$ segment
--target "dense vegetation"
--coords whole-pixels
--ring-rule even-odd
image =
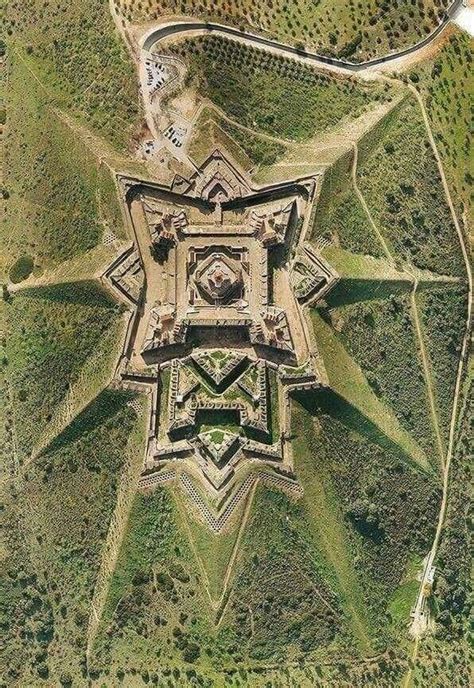
[[[416,553],[423,556],[432,535],[439,502],[440,491],[433,479],[406,465],[394,451],[385,450],[374,444],[362,433],[356,431],[331,415],[325,391],[317,395],[298,395],[299,406],[295,407],[294,427],[297,435],[295,460],[297,469],[307,485],[319,482],[324,486],[326,498],[335,501],[331,509],[339,509],[344,517],[347,544],[359,571],[363,571],[363,581],[358,588],[370,613],[371,624],[378,634],[373,641],[379,646],[388,639],[390,630],[388,603],[402,581],[411,556]],[[415,598],[408,602],[407,614]],[[400,625],[397,630],[402,630],[406,617]],[[353,602],[358,598],[353,595],[348,598]]]
[[[312,313],[312,320],[320,355],[322,356],[332,391],[327,397],[327,403],[333,413],[337,414],[355,429],[383,447],[402,453],[408,462],[414,461],[424,468],[429,468],[426,456],[418,444],[417,439],[406,430],[390,407],[382,401],[372,388],[360,367],[350,355],[336,329],[332,327],[329,317],[324,310],[314,311]]]
[[[434,590],[433,610],[436,617],[436,632],[434,636],[426,638],[421,645],[414,675],[413,685],[418,688],[428,685],[438,688],[448,685],[454,688],[467,688],[471,685],[472,649],[469,643],[469,627],[471,612],[469,600],[472,590],[472,583],[470,578],[472,541],[472,535],[470,531],[469,510],[470,499],[469,487],[472,483],[471,455],[472,451],[472,369],[463,391],[464,406],[461,411],[450,478],[450,493],[445,525],[440,544]]]
[[[458,368],[462,339],[465,332],[466,304],[467,295],[463,287],[454,289],[435,289],[419,294],[417,298],[419,307],[421,321],[425,337],[427,352],[429,356],[434,379],[441,426],[447,439],[450,424],[456,376]]]
[[[14,440],[14,430],[11,397],[12,395],[8,375],[8,359],[6,349],[7,345],[6,328],[6,304],[0,299],[0,329],[2,333],[0,337],[0,472],[5,476],[12,470],[14,470],[14,456],[13,452]]]
[[[162,666],[172,666],[178,660],[190,663],[198,661],[206,647],[207,629],[206,612],[209,603],[205,600],[196,562],[187,538],[181,529],[176,505],[168,491],[159,489],[150,494],[136,496],[120,556],[111,583],[100,636],[98,640],[96,662],[98,667],[107,667],[111,662],[120,669],[134,667],[141,670],[155,665],[157,659]],[[207,645],[208,652],[212,652],[211,646]]]
[[[472,682],[472,646],[465,640],[451,640],[447,642],[436,637],[428,636],[421,644],[419,650],[413,678],[413,688],[423,688],[428,685],[432,688],[444,688],[448,686],[452,688],[471,688]]]
[[[353,78],[334,78],[290,59],[272,55],[262,50],[240,44],[234,41],[211,36],[187,40],[173,46],[173,52],[185,60],[189,68],[188,81],[196,84],[201,95],[210,99],[229,116],[241,124],[272,135],[294,140],[302,140],[335,124],[347,116],[355,117],[363,112],[372,101],[384,101],[391,96],[389,86],[367,85]]]
[[[301,508],[279,494],[261,488],[257,493],[241,548],[235,574],[220,628],[210,628],[211,610],[205,596],[200,570],[182,526],[181,517],[174,501],[166,490],[157,490],[148,495],[137,495],[116,569],[111,584],[100,636],[97,642],[94,665],[101,674],[123,675],[129,672],[155,668],[157,658],[163,671],[179,662],[195,665],[197,673],[241,667],[244,672],[247,665],[278,659],[309,657],[319,650],[327,651],[327,644],[344,635],[337,598],[323,579],[324,568],[318,564],[318,552]]]
[[[450,640],[463,637],[466,632],[466,623],[469,617],[469,596],[471,592],[470,575],[470,559],[469,555],[472,536],[469,531],[469,486],[472,482],[472,468],[470,464],[473,424],[473,379],[465,388],[466,396],[466,403],[460,425],[460,430],[457,436],[456,448],[450,480],[451,488],[445,528],[441,542],[438,560],[438,575],[435,591],[437,611],[438,635],[445,640]]]
[[[403,261],[409,261],[419,268],[428,269],[441,274],[462,275],[464,268],[457,235],[445,196],[438,169],[417,104],[413,100],[408,100],[382,142],[368,158],[360,170],[358,184],[366,200],[376,224],[394,250],[396,257]]]
[[[332,325],[340,332],[342,341],[353,358],[361,367],[372,389],[381,400],[392,408],[401,424],[411,433],[415,434],[418,442],[428,455],[432,455],[434,466],[437,462],[433,441],[433,433],[423,372],[417,349],[415,334],[410,312],[409,296],[399,297],[393,296],[389,299],[366,302],[331,310],[329,314]]]
[[[49,671],[47,663],[49,647],[54,635],[54,617],[45,582],[38,576],[21,527],[23,515],[21,502],[17,498],[17,491],[12,488],[2,496],[2,508],[0,513],[2,536],[2,559],[0,571],[0,628],[4,644],[0,660],[0,677],[4,686],[26,685],[29,673],[37,683],[48,677]]]
[[[250,661],[286,660],[304,656],[321,647],[328,648],[341,630],[341,612],[337,598],[324,581],[318,562],[318,553],[309,534],[310,529],[301,506],[297,506],[280,494],[260,489],[256,494],[251,518],[245,533],[228,613],[225,621],[230,621],[235,634],[238,650],[235,659]]]
[[[228,2],[224,0],[203,0],[199,3],[190,0],[115,0],[115,6],[125,20],[132,22],[155,19],[167,14],[196,15],[200,18],[208,18],[271,34],[284,41],[316,50],[322,53],[352,60],[356,62],[400,49],[421,40],[437,26],[445,8],[451,3],[447,0],[422,0],[402,4],[381,0],[366,0],[362,2],[339,0],[329,2],[325,0],[309,3],[304,0],[294,0],[290,3],[279,0],[265,0],[257,4],[246,0]]]
[[[5,554],[1,579],[2,588],[0,618],[7,649],[2,675],[5,685],[38,685],[40,678],[56,682],[58,665],[61,676],[78,674],[85,650],[90,605],[104,540],[115,503],[121,468],[129,455],[135,462],[140,455],[142,438],[137,423],[136,413],[127,403],[131,397],[130,393],[104,392],[70,427],[68,432],[51,452],[38,459],[28,470],[25,483],[18,494],[12,493],[5,502]]]

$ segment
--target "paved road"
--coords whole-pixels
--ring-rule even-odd
[[[177,21],[164,24],[147,32],[142,40],[142,49],[150,51],[156,43],[165,38],[175,35],[180,35],[191,32],[212,33],[226,37],[232,37],[247,43],[276,51],[283,55],[290,55],[297,56],[311,62],[324,66],[328,65],[356,73],[378,65],[393,61],[422,49],[431,43],[444,29],[451,20],[463,6],[463,0],[454,0],[447,10],[439,26],[423,40],[412,46],[394,53],[360,63],[355,63],[326,56],[294,47],[269,38],[238,29],[233,27],[212,22],[197,21]]]

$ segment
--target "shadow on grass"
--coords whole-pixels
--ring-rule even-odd
[[[384,450],[392,453],[418,471],[423,471],[422,467],[398,444],[389,437],[373,422],[341,396],[331,389],[296,392],[291,396],[313,417],[319,413],[328,415],[364,437]]]
[[[40,456],[45,456],[76,442],[79,438],[94,431],[107,421],[114,416],[131,400],[137,395],[133,392],[120,390],[105,389],[88,405],[77,415],[71,423],[45,446],[40,452]]]
[[[364,279],[342,278],[334,287],[328,295],[326,299],[327,305],[331,308],[369,300],[386,299],[392,295],[396,295],[406,293],[412,288],[412,283],[408,280],[390,280]]]
[[[24,297],[40,299],[71,304],[108,308],[113,308],[117,306],[116,301],[110,296],[106,292],[96,280],[85,280],[83,281],[65,283],[54,285],[38,286],[24,289],[13,298],[20,298]]]

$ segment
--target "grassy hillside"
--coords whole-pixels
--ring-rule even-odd
[[[309,529],[321,549],[323,558],[326,563],[326,573],[332,581],[341,598],[341,607],[345,615],[347,624],[356,642],[357,650],[362,654],[370,654],[375,642],[373,620],[370,616],[364,599],[362,581],[353,565],[349,544],[349,535],[329,472],[319,465],[319,458],[315,454],[315,430],[312,417],[298,406],[292,405],[292,430],[294,437],[293,448],[296,472],[305,487],[304,508],[309,524]]]
[[[392,248],[398,260],[411,262],[418,268],[431,270],[440,274],[463,275],[463,264],[456,232],[445,196],[436,162],[426,134],[420,111],[414,100],[407,100],[397,119],[379,145],[363,164],[358,176],[358,185],[368,205],[374,221]]]
[[[347,350],[363,371],[371,388],[378,397],[393,410],[402,426],[410,433],[416,436],[417,441],[427,454],[432,456],[433,465],[437,465],[434,443],[434,438],[429,411],[428,399],[413,324],[411,318],[409,296],[400,297],[393,296],[385,300],[376,300],[330,310],[330,318]]]
[[[111,583],[102,622],[102,629],[97,641],[94,663],[99,671],[131,669],[142,671],[154,665],[157,659],[162,666],[172,667],[184,663],[206,664],[209,631],[208,626],[209,603],[206,599],[197,565],[186,535],[180,528],[176,504],[168,490],[159,489],[149,494],[136,494],[123,544]]]
[[[399,101],[357,140],[357,151],[353,148],[344,153],[325,169],[314,217],[311,236],[312,240],[328,240],[337,247],[356,253],[368,254],[377,257],[385,257],[384,246],[373,226],[367,212],[358,196],[355,184],[358,171],[371,155],[390,134],[391,128],[403,107],[403,100]],[[336,133],[333,140],[339,140]],[[356,161],[357,167],[353,168]]]
[[[471,681],[471,651],[469,637],[471,610],[469,599],[471,593],[470,572],[471,567],[470,554],[470,518],[469,514],[470,496],[469,492],[472,481],[472,392],[473,368],[471,359],[470,368],[463,391],[464,405],[461,411],[451,473],[451,487],[445,526],[440,543],[436,580],[434,592],[437,615],[437,636],[425,638],[421,645],[417,665],[415,669],[415,680],[420,685],[426,684],[438,688],[448,685],[458,688],[469,688]]]
[[[327,315],[322,312],[312,311],[312,321],[319,351],[323,359],[333,393],[327,396],[327,404],[332,413],[342,418],[351,427],[357,428],[383,447],[389,448],[393,451],[399,451],[409,462],[414,461],[424,468],[428,468],[427,458],[416,440],[400,423],[392,409],[383,402],[375,392],[357,362],[353,360],[345,347],[341,337],[330,323]]]
[[[132,132],[137,123],[138,109],[138,89],[134,66],[114,26],[107,3],[102,0],[81,0],[72,4],[66,0],[49,3],[38,0],[14,1],[7,5],[6,22],[7,46],[14,35],[14,48],[8,50],[11,58],[14,49],[16,55],[25,62],[29,73],[25,80],[30,88],[37,77],[42,82],[48,92],[61,107],[70,110],[119,148],[127,147]]]
[[[294,504],[285,496],[260,488],[256,494],[248,526],[244,534],[232,592],[223,625],[232,628],[238,649],[234,658],[246,664],[273,661],[283,662],[301,657],[310,657],[320,649],[330,650],[334,641],[347,632],[337,595],[324,578],[324,565],[310,533],[310,524],[300,506]]]
[[[303,140],[336,124],[344,117],[355,117],[362,113],[372,101],[385,101],[390,95],[390,89],[385,85],[365,84],[353,78],[335,78],[295,62],[233,41],[212,36],[190,39],[172,46],[172,51],[186,61],[189,68],[188,82],[195,83],[201,95],[210,99],[229,116],[241,124],[262,132],[286,139]]]
[[[191,544],[199,565],[204,573],[204,581],[213,604],[217,605],[225,592],[224,587],[227,577],[232,577],[232,570],[229,570],[239,535],[241,521],[243,517],[242,508],[237,509],[237,513],[233,516],[233,522],[231,527],[227,527],[225,532],[217,534],[212,531],[189,510],[185,501],[178,497],[178,502],[181,508],[182,522],[187,530]]]
[[[325,300],[330,308],[363,301],[386,299],[392,296],[408,293],[413,287],[413,280],[410,274],[398,270],[385,258],[376,258],[371,255],[356,254],[332,245],[328,245],[322,249],[322,253],[339,275],[339,279]]]
[[[24,63],[15,55],[10,61],[9,86],[7,97],[7,123],[5,145],[5,173],[3,183],[7,193],[0,265],[0,273],[6,282],[8,277],[16,282],[30,273],[37,275],[50,266],[84,253],[99,243],[105,228],[123,236],[123,225],[113,180],[109,169],[100,167],[98,159],[56,114],[54,102],[32,77]],[[25,274],[17,276],[19,257],[32,261],[32,266]],[[23,88],[25,83],[29,83],[28,89]]]
[[[468,211],[468,215],[472,220],[473,184],[472,157],[470,147],[470,134],[472,99],[472,75],[473,43],[467,33],[456,30],[434,59],[421,63],[410,75],[410,79],[421,93],[427,108],[429,118],[448,178],[455,193],[455,202],[460,216],[465,207]]]
[[[465,330],[466,306],[466,293],[463,288],[444,290],[438,289],[422,293],[417,296],[421,321],[435,384],[435,390],[441,425],[446,441],[448,436],[451,417],[455,382],[457,373],[462,340]]]
[[[131,397],[130,393],[104,392],[94,404],[73,423],[67,436],[50,452],[32,464],[20,492],[4,502],[5,536],[2,561],[3,570],[0,618],[7,643],[7,653],[3,658],[9,665],[2,667],[2,677],[8,686],[39,685],[57,683],[60,677],[69,675],[80,681],[86,641],[86,632],[92,594],[99,565],[103,543],[114,507],[122,465],[129,460],[140,461],[142,442],[142,422],[128,403]]]
[[[81,376],[81,372],[91,356],[95,356],[107,346],[105,353],[116,350],[120,315],[114,303],[93,283],[62,285],[26,290],[11,298],[7,305],[8,338],[7,343],[8,372],[12,393],[12,402],[17,444],[21,457],[29,454],[47,426],[53,419],[55,411]],[[101,377],[101,367],[88,371],[93,380]],[[104,356],[101,364],[110,370],[110,356]],[[90,387],[90,378],[84,382]]]
[[[294,407],[293,429],[296,435],[295,448],[296,471],[305,485],[305,509],[314,513],[312,527],[316,532],[325,530],[329,546],[341,532],[339,544],[331,544],[330,551],[340,572],[340,579],[346,587],[345,609],[353,609],[353,615],[365,608],[365,617],[369,620],[373,646],[380,649],[390,636],[390,599],[404,579],[407,566],[413,554],[423,555],[433,532],[433,519],[439,504],[439,489],[433,479],[402,463],[396,453],[372,443],[363,432],[348,427],[327,413],[326,391],[319,394],[304,393],[297,396],[298,403]],[[337,513],[339,523],[336,529],[334,518]],[[400,624],[397,633],[404,628]]]
[[[328,239],[347,250],[375,256],[384,256],[383,249],[371,226],[360,202],[351,186],[351,180],[347,178],[344,192],[337,196],[333,196],[331,203],[324,212],[321,206],[321,213],[316,208],[315,222],[313,226],[312,239]],[[327,193],[324,187],[322,193]]]
[[[202,162],[217,148],[224,148],[243,169],[248,171],[256,165],[266,166],[271,165],[285,153],[285,147],[278,143],[249,133],[232,124],[223,118],[217,113],[208,108],[204,108],[196,124],[190,144],[189,153],[192,159],[198,164]]]

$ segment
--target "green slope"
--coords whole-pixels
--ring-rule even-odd
[[[315,444],[315,430],[313,418],[298,405],[292,406],[292,420],[293,448],[296,473],[304,489],[304,507],[310,526],[334,577],[336,586],[340,593],[342,606],[361,652],[366,654],[371,652],[371,627],[370,620],[362,592],[362,585],[352,561],[346,529],[329,473],[314,454]]]
[[[109,592],[96,642],[93,663],[99,668],[129,666],[142,671],[158,658],[163,666],[182,665],[186,660],[206,664],[204,649],[208,643],[210,604],[204,591],[202,579],[186,533],[180,526],[180,516],[171,493],[164,489],[157,489],[150,493],[136,495],[113,576],[110,582]]]
[[[23,291],[8,301],[6,314],[10,335],[7,342],[8,371],[13,397],[13,406],[18,446],[21,454],[29,454],[33,448],[52,428],[52,423],[59,428],[76,412],[93,398],[111,373],[111,364],[120,341],[121,317],[114,302],[93,282],[36,288]],[[59,406],[66,400],[70,401],[69,411],[62,413]]]
[[[364,418],[371,424],[403,453],[417,463],[424,469],[428,469],[428,463],[425,455],[413,438],[403,429],[393,412],[381,402],[372,390],[360,368],[349,355],[336,333],[317,311],[312,310],[312,320],[319,351],[323,358],[331,387],[337,395],[361,415],[361,422]]]

